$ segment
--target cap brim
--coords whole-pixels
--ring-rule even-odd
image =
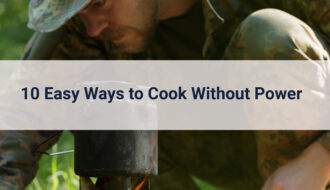
[[[37,31],[44,32],[50,32],[55,30],[62,26],[65,22],[75,15],[78,12],[86,6],[91,0],[73,0],[69,4],[67,0],[65,3],[59,1],[49,0],[44,0],[41,5],[35,7],[29,6],[29,21],[27,26],[32,29]]]

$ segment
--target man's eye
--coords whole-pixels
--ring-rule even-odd
[[[103,5],[105,1],[106,0],[96,0],[93,4],[93,6],[97,6],[98,7]]]

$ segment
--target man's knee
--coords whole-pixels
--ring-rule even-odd
[[[312,29],[300,20],[293,16],[285,12],[274,9],[262,9],[251,14],[242,22],[236,31],[227,48],[225,54],[225,59],[253,59],[262,60],[266,59],[271,60],[306,59],[327,59],[328,56]]]

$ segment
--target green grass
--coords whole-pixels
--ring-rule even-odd
[[[79,178],[74,172],[74,160],[73,153],[66,154],[55,156],[51,156],[43,155],[39,163],[40,165],[36,178],[33,181],[27,188],[27,190],[42,190],[46,189],[53,190],[73,190],[78,189],[79,185]],[[64,131],[58,143],[53,146],[49,152],[56,152],[73,149],[73,138],[72,134],[68,131]]]
[[[192,177],[192,178],[198,187],[202,190],[222,190],[209,184],[204,181],[201,180],[193,176]]]

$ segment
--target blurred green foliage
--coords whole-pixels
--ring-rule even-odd
[[[28,6],[29,0],[0,0],[0,56],[0,60],[16,60],[20,58],[24,50],[26,44],[28,40],[32,35],[33,31],[27,28],[26,26],[28,19]]]
[[[33,181],[27,188],[27,190],[74,190],[79,189],[79,178],[74,172],[74,158],[73,153],[61,154],[63,155],[51,156],[43,155],[39,163],[39,169],[36,177]],[[68,131],[64,131],[58,143],[51,148],[48,152],[50,153],[59,152],[67,150],[72,150],[74,145],[73,142],[73,135]]]

